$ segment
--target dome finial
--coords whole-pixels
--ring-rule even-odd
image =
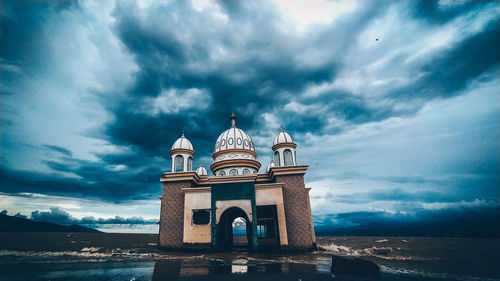
[[[184,134],[184,130],[182,130],[182,132],[181,137],[185,137]]]
[[[284,131],[283,126],[281,123],[280,127],[280,131],[283,132]]]
[[[236,127],[236,116],[234,114],[234,112],[233,112],[230,117],[231,121],[231,127],[234,127],[232,128]]]

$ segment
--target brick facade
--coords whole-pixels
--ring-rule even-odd
[[[303,175],[283,175],[276,177],[276,182],[284,184],[283,191],[283,195],[288,237],[288,246],[292,249],[309,249],[314,248],[315,244],[311,211],[309,200],[309,190],[305,188],[304,179]]]
[[[218,198],[212,194],[211,198],[223,200],[244,198],[251,199],[255,194],[255,190],[246,186],[239,186],[246,182],[253,187],[255,181],[260,184],[275,183],[280,183],[282,187],[283,205],[288,245],[282,249],[297,250],[305,250],[314,249],[316,243],[309,196],[309,188],[305,188],[304,177],[307,166],[274,167],[266,174],[242,177],[211,177],[199,178],[194,172],[174,173],[165,174],[162,178],[163,186],[163,194],[161,198],[161,207],[159,233],[159,247],[165,249],[183,249],[196,248],[200,249],[215,245],[209,243],[188,245],[184,244],[184,212],[185,194],[182,189],[197,187],[209,188],[209,192],[215,192],[218,186],[234,185],[238,187],[229,190],[235,191],[244,191],[250,194],[234,194],[229,197]],[[210,217],[215,218],[214,209]],[[257,214],[256,209],[252,209],[252,213]],[[212,242],[216,241],[212,235]],[[215,203],[212,202],[212,209]],[[256,222],[255,218],[252,222]]]
[[[181,181],[177,182],[163,182],[163,193],[161,203],[161,207],[159,231],[159,247],[162,248],[179,249],[183,247],[184,208],[184,192],[180,189],[191,187],[193,183],[190,181]]]

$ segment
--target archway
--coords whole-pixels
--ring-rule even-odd
[[[247,227],[248,222],[242,217],[238,217],[233,220],[232,225],[232,235],[233,237],[232,248],[238,250],[247,250],[248,248]]]
[[[218,226],[218,248],[222,250],[247,250],[252,248],[252,230],[251,223],[248,218],[246,214],[241,208],[237,207],[231,207],[224,211],[221,216]],[[237,223],[241,225],[242,223],[244,223],[244,232],[238,227],[235,232],[234,226],[235,227]],[[234,240],[234,235],[239,236],[243,233],[244,237],[238,237]]]

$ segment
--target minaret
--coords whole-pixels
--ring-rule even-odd
[[[274,163],[276,167],[293,166],[297,166],[296,159],[296,149],[297,145],[293,141],[292,137],[284,130],[281,125],[280,131],[275,138],[273,144],[272,149],[274,152]]]
[[[190,141],[185,137],[183,132],[180,138],[175,141],[170,151],[171,159],[171,172],[184,172],[193,170],[193,157],[195,153],[192,145]]]

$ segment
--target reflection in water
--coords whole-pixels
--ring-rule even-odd
[[[311,277],[315,280],[333,280],[334,278],[327,272],[321,272],[317,265],[305,264],[283,263],[268,263],[254,264],[250,263],[245,259],[234,259],[230,264],[219,261],[200,261],[199,263],[176,261],[159,261],[155,263],[153,275],[152,279],[156,281],[165,280],[272,280],[276,281],[281,280],[295,280],[304,279],[304,277]]]
[[[231,273],[235,274],[236,273],[247,273],[248,271],[248,266],[246,265],[238,265],[235,264],[231,265]]]

